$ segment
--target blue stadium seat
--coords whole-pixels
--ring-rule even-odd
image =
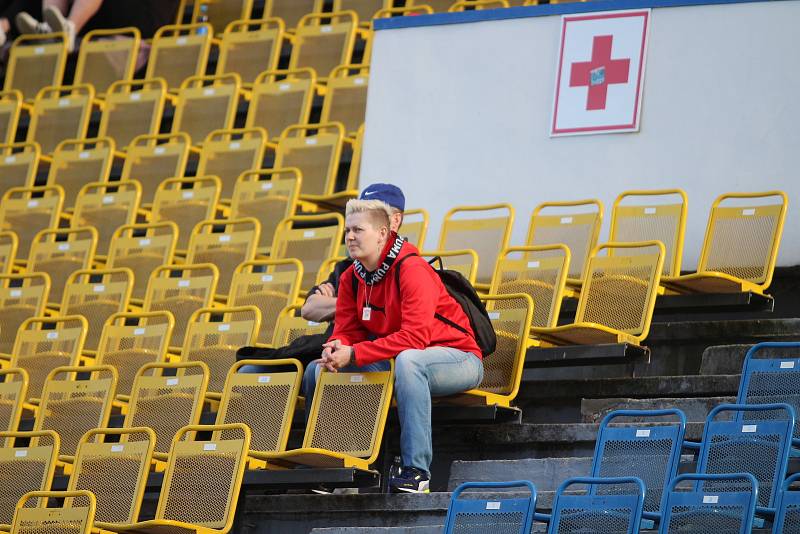
[[[511,481],[509,482],[469,482],[462,484],[453,492],[444,529],[444,534],[462,534],[491,532],[495,534],[530,534],[536,502],[536,489],[530,481]],[[487,491],[512,488],[526,488],[531,494],[527,497],[520,497],[497,499],[481,499],[459,498],[464,491],[470,489],[479,489]]]
[[[776,504],[776,511],[773,528],[773,534],[787,534],[800,532],[800,491],[789,491],[790,484],[800,481],[800,472],[786,479],[781,493]]]
[[[589,532],[596,534],[631,534],[638,533],[644,504],[645,492],[645,485],[640,479],[633,477],[603,478],[579,477],[566,480],[558,488],[553,506],[553,511],[548,531],[549,534],[563,534]],[[586,491],[578,494],[566,493],[578,490],[581,486],[588,487]]]

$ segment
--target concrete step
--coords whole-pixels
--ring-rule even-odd
[[[654,410],[668,408],[678,408],[684,412],[688,421],[703,422],[712,408],[720,404],[735,402],[735,396],[725,396],[721,397],[711,397],[687,399],[683,398],[666,398],[644,399],[619,398],[597,399],[584,399],[581,403],[581,409],[582,423],[600,423],[607,414],[615,410]]]
[[[562,482],[567,478],[590,475],[592,457],[582,458],[555,458],[510,460],[456,461],[452,463],[448,485],[448,490],[452,491],[462,483],[472,481],[530,480],[534,484],[538,491],[555,491]]]
[[[703,353],[699,374],[704,375],[737,374],[741,373],[746,353],[754,345],[750,344],[730,344],[728,345],[718,345],[707,347]]]

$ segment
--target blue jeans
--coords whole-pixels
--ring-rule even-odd
[[[483,365],[481,360],[474,354],[447,347],[431,347],[421,350],[404,350],[395,359],[395,380],[394,389],[401,429],[401,453],[403,466],[411,466],[429,472],[433,455],[431,428],[431,398],[456,394],[477,387],[483,379]],[[303,380],[307,406],[310,406],[319,371],[318,364],[312,363],[306,369]],[[364,372],[389,370],[389,364],[387,360],[361,367],[349,366],[341,369],[342,372]]]

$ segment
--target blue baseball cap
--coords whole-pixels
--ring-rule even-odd
[[[405,198],[401,189],[395,185],[383,183],[376,183],[368,186],[363,190],[359,198],[362,200],[381,200],[390,206],[404,212],[405,204]]]

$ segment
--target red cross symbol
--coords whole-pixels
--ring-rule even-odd
[[[608,84],[623,84],[628,82],[630,59],[611,59],[611,55],[613,36],[609,35],[594,36],[591,61],[585,62],[576,62],[571,65],[570,87],[589,86],[586,110],[602,110],[606,108]]]

